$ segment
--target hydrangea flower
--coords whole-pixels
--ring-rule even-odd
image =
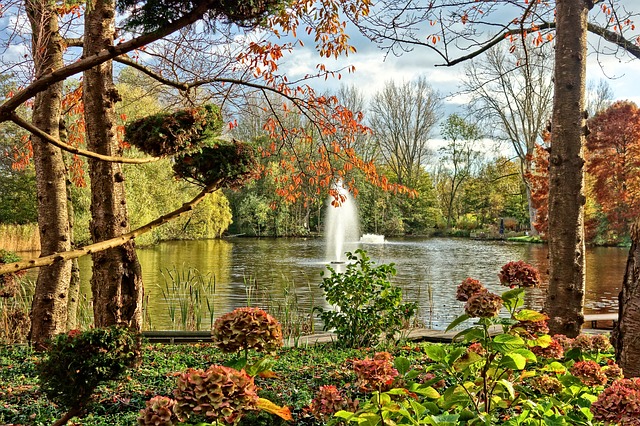
[[[481,282],[475,279],[469,277],[465,279],[461,283],[457,288],[456,299],[459,301],[467,301],[472,296],[476,294],[482,293],[486,293],[487,289],[483,286]]]
[[[517,287],[537,287],[540,280],[540,274],[536,268],[522,261],[516,261],[514,262],[509,262],[503,266],[500,273],[498,274],[501,284],[512,288]]]
[[[264,311],[258,308],[245,307],[236,309],[229,313],[223,315],[216,320],[212,332],[212,337],[219,348],[225,352],[232,353],[244,350],[253,349],[259,352],[273,353],[283,345],[283,336],[280,323],[270,315]]]
[[[607,382],[607,377],[600,367],[596,362],[589,360],[585,361],[578,361],[571,367],[570,372],[572,375],[580,379],[585,386],[596,386],[605,385]]]
[[[595,420],[602,421],[608,424],[614,424],[640,426],[640,378],[615,380],[612,385],[604,390],[590,408]]]
[[[180,421],[174,411],[174,408],[176,401],[168,397],[162,396],[156,396],[145,402],[145,409],[141,410],[138,420],[138,425],[143,426],[172,426],[179,423]]]
[[[563,386],[557,378],[546,375],[538,376],[533,378],[530,383],[532,388],[538,391],[543,394],[553,395],[559,393],[563,390]]]
[[[502,298],[498,295],[488,292],[483,293],[478,293],[470,297],[464,307],[466,314],[473,318],[477,317],[482,318],[492,317],[497,316],[503,304]]]
[[[373,359],[366,358],[363,360],[357,360],[353,362],[354,370],[358,378],[358,381],[361,387],[366,390],[387,390],[394,380],[399,374],[397,370],[393,367],[391,360],[391,355],[387,352],[379,352],[374,355]]]
[[[174,395],[176,401],[175,412],[180,417],[188,417],[192,414],[202,415],[211,420],[223,420],[228,423],[235,423],[246,411],[257,409],[258,400],[257,389],[253,379],[243,370],[238,371],[232,368],[218,365],[213,365],[206,370],[189,369],[178,375],[177,386]]]
[[[551,342],[547,347],[535,346],[531,348],[532,352],[538,357],[550,359],[562,359],[564,356],[564,349],[562,345],[556,340],[552,338]]]
[[[337,411],[353,408],[353,403],[344,396],[342,392],[333,385],[325,385],[320,387],[310,404],[308,410],[316,419],[325,422],[331,418]]]

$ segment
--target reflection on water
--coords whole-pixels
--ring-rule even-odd
[[[247,284],[254,281],[259,288],[268,291],[272,300],[295,297],[299,305],[307,309],[324,301],[319,287],[322,271],[326,270],[323,239],[269,239],[235,238],[223,240],[183,241],[162,243],[152,248],[138,249],[147,294],[152,328],[160,330],[170,328],[167,302],[162,298],[160,288],[163,284],[161,271],[182,266],[196,268],[215,277],[216,291],[212,299],[216,317],[237,307],[247,306]],[[453,319],[463,312],[463,304],[455,300],[455,291],[458,284],[468,276],[478,279],[493,292],[502,292],[497,276],[501,266],[510,261],[521,259],[538,267],[545,280],[548,266],[547,247],[543,245],[478,241],[463,239],[418,238],[390,238],[383,244],[361,244],[375,263],[395,263],[397,272],[394,282],[403,288],[405,299],[419,302],[421,322],[437,329],[443,329]],[[622,282],[628,249],[615,248],[594,248],[587,251],[587,278],[586,313],[616,312],[617,307],[617,295]],[[544,299],[544,287],[528,291],[527,304],[534,309],[540,308]],[[87,292],[89,288],[90,259],[84,257],[81,261],[83,287]]]

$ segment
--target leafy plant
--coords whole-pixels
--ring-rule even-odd
[[[50,400],[69,408],[72,413],[79,414],[89,401],[97,386],[105,381],[114,380],[121,376],[136,360],[135,348],[136,344],[135,336],[125,327],[114,327],[95,329],[83,332],[75,330],[54,337],[47,352],[46,356],[38,366],[38,375],[40,387]]]
[[[412,366],[407,359],[400,357],[393,360],[397,375],[367,374],[371,377],[385,377],[367,388],[374,391],[370,399],[353,412],[341,411],[335,414],[342,421],[370,426],[393,424],[460,425],[488,425],[493,424],[516,425],[593,425],[594,413],[601,419],[629,419],[634,409],[616,410],[617,403],[634,394],[634,388],[610,391],[610,395],[590,409],[609,377],[621,378],[621,371],[609,357],[611,347],[604,337],[579,337],[578,342],[551,338],[547,333],[544,314],[522,308],[524,301],[524,288],[511,289],[500,296],[490,294],[477,280],[468,278],[458,287],[458,299],[466,302],[465,313],[451,323],[449,330],[473,317],[478,318],[475,324],[458,333],[456,339],[462,342],[448,345],[426,344],[423,348],[431,363]],[[526,271],[527,279],[509,280],[509,284],[529,287],[538,281],[529,278],[537,276],[537,272],[524,263],[512,262],[509,267],[513,277],[523,276],[517,271]],[[354,362],[361,375],[364,370],[372,372],[372,360]],[[509,317],[499,317],[498,312],[503,305],[509,311]],[[389,362],[391,356],[379,356],[380,362],[384,359]],[[560,341],[567,346],[566,353]]]
[[[320,307],[316,307],[324,324],[324,330],[334,330],[338,337],[338,344],[347,347],[362,347],[378,344],[383,334],[388,341],[397,338],[400,331],[416,312],[417,303],[402,303],[402,292],[400,288],[392,285],[389,280],[396,272],[393,264],[375,266],[364,250],[358,249],[354,254],[347,251],[346,256],[348,263],[344,273],[339,273],[329,266],[330,276],[323,279],[320,286],[324,291],[327,302],[337,307],[337,310],[326,310]]]

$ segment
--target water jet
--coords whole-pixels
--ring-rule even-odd
[[[330,195],[327,204],[327,210],[325,221],[326,260],[333,264],[345,263],[344,254],[347,250],[353,252],[358,246],[360,236],[358,214],[356,203],[350,193],[343,185],[341,181],[336,181],[331,188],[336,196]]]

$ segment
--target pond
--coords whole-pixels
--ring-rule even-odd
[[[218,240],[164,242],[153,247],[138,249],[146,292],[147,328],[157,330],[182,329],[186,320],[180,317],[194,311],[202,322],[195,327],[206,331],[210,326],[211,320],[235,308],[248,305],[269,308],[280,316],[311,312],[312,306],[325,306],[323,295],[319,285],[328,263],[325,259],[325,242],[321,239],[230,238]],[[497,275],[502,265],[513,260],[523,260],[539,268],[545,282],[548,265],[546,245],[444,238],[390,238],[383,244],[356,244],[346,249],[364,248],[376,264],[395,262],[397,273],[392,282],[402,287],[405,300],[418,301],[420,323],[431,328],[444,329],[451,320],[463,313],[463,303],[455,300],[456,287],[466,276],[478,279],[492,291],[500,293],[506,289],[499,284]],[[600,313],[617,312],[617,296],[622,282],[628,249],[599,247],[587,249],[587,274],[586,313]],[[174,288],[170,275],[181,273],[183,279],[190,267],[210,277],[203,291]],[[527,292],[527,305],[533,309],[541,308],[544,299],[545,285]],[[90,260],[87,256],[80,261],[84,292],[89,292]],[[330,265],[338,270],[345,265]]]

